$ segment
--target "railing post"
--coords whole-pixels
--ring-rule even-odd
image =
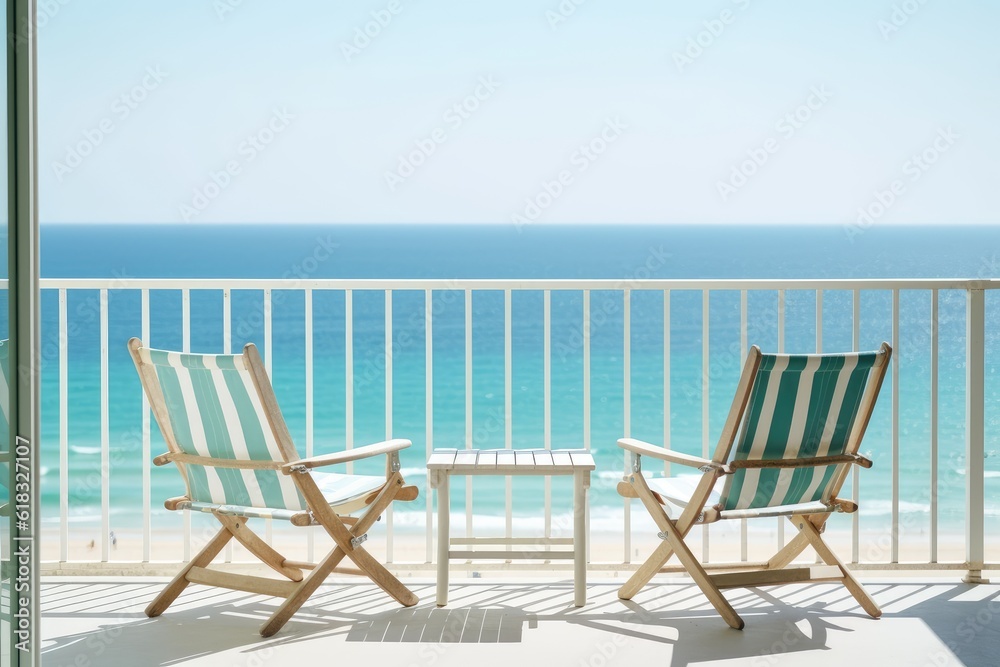
[[[966,558],[968,571],[962,580],[967,583],[987,583],[982,577],[984,561],[984,381],[985,355],[985,298],[983,289],[967,289],[967,321],[966,396]]]

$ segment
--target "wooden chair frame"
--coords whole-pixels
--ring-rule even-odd
[[[618,445],[630,453],[630,469],[618,486],[620,496],[640,499],[658,528],[662,542],[619,590],[619,599],[630,600],[660,571],[675,571],[679,568],[663,568],[672,555],[676,555],[683,569],[688,572],[718,612],[731,627],[742,630],[744,622],[720,591],[725,588],[827,581],[840,581],[869,615],[877,619],[882,612],[872,598],[821,537],[826,522],[833,511],[854,512],[858,507],[852,502],[837,498],[851,463],[870,468],[871,462],[857,454],[891,358],[892,349],[884,342],[866,384],[857,416],[842,456],[758,461],[730,461],[730,457],[753,387],[762,356],[759,347],[752,347],[744,366],[730,410],[713,457],[708,459],[685,454],[630,438],[618,440]],[[839,463],[834,479],[832,498],[821,511],[794,506],[775,507],[729,512],[723,517],[718,509],[704,507],[718,479],[740,467],[775,468],[825,465]],[[756,563],[702,564],[683,540],[694,526],[729,518],[756,518],[766,516],[786,516],[799,532],[769,560]],[[694,494],[675,521],[664,510],[665,499],[650,488],[641,472],[641,456],[697,468],[703,473]],[[787,567],[810,545],[827,566]],[[711,575],[707,570],[731,570]]]
[[[191,582],[284,598],[284,602],[259,629],[265,638],[279,631],[329,575],[335,572],[366,576],[402,605],[414,606],[419,599],[362,547],[366,532],[394,500],[415,500],[418,488],[405,485],[400,472],[399,451],[412,445],[408,440],[396,439],[335,453],[303,458],[299,457],[279,408],[263,363],[255,346],[249,344],[244,347],[242,355],[283,458],[279,461],[252,461],[199,457],[184,453],[174,437],[165,401],[153,369],[140,359],[141,340],[134,338],[129,341],[129,348],[151,408],[169,451],[153,460],[158,466],[174,462],[187,480],[187,464],[232,468],[276,470],[291,477],[306,503],[308,509],[291,516],[291,524],[299,526],[320,525],[334,541],[334,548],[316,564],[286,559],[248,527],[246,517],[226,507],[211,512],[223,526],[208,543],[175,577],[145,609],[146,616],[155,617],[163,613]],[[386,483],[360,501],[336,506],[329,505],[310,472],[315,468],[374,457],[386,455]],[[233,538],[263,563],[282,576],[283,580],[223,571],[208,567]],[[183,509],[191,499],[185,496],[166,500],[167,510]],[[356,568],[338,567],[345,557],[354,562]],[[367,506],[361,517],[341,516]]]

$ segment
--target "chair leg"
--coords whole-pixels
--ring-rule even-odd
[[[246,526],[246,519],[216,514],[216,518],[223,524],[244,547],[264,563],[280,574],[293,581],[297,582],[303,580],[303,573],[299,568],[284,566],[286,558],[274,549]]]
[[[281,629],[323,582],[346,555],[338,546],[332,551],[302,580],[300,584],[290,596],[284,600],[280,606],[260,628],[260,634],[264,637],[270,637]]]
[[[205,567],[210,564],[234,536],[232,531],[224,525],[219,531],[209,542],[175,577],[157,596],[146,608],[145,612],[148,617],[156,617],[164,612],[188,585],[187,574],[194,567]]]
[[[618,597],[623,600],[631,600],[644,586],[650,582],[655,575],[667,562],[674,553],[674,548],[666,541],[662,541],[643,564],[639,567],[619,590]]]
[[[293,594],[289,596],[260,628],[260,634],[264,637],[269,637],[278,632],[316,590],[344,558],[349,556],[369,578],[404,606],[413,606],[420,600],[379,563],[359,546],[348,553],[338,545],[304,578]]]
[[[347,554],[369,578],[394,599],[402,605],[408,607],[416,605],[419,601],[418,597],[411,591],[383,565],[360,546]]]
[[[723,595],[683,540],[692,524],[690,518],[691,514],[686,512],[677,522],[670,520],[648,486],[641,474],[631,475],[630,481],[637,494],[658,527],[667,538],[654,552],[619,592],[619,598],[628,599],[658,571],[672,554],[676,553],[678,559],[724,620],[735,629],[743,629],[744,622]],[[700,502],[699,507],[703,504],[704,498],[694,500]],[[637,582],[643,582],[632,591]]]
[[[782,569],[788,565],[809,546],[809,541],[801,532],[794,536],[789,542],[770,558],[767,564],[767,570],[773,570]]]
[[[879,618],[882,614],[881,610],[872,598],[844,564],[829,547],[822,538],[817,526],[806,517],[802,516],[795,516],[790,518],[796,526],[827,565],[835,565],[839,567],[843,575],[843,584],[866,612],[874,618]]]
[[[643,564],[639,567],[619,590],[618,597],[623,600],[629,600],[643,588],[667,562],[674,553],[673,548],[669,542],[663,540]],[[652,516],[657,525],[670,520],[641,475],[636,475],[629,478],[628,482],[635,494],[642,502]],[[681,532],[686,535],[686,530]]]
[[[395,500],[403,485],[402,477],[398,473],[394,473],[365,513],[349,530],[334,512],[327,508],[336,521],[324,525],[330,535],[351,560],[388,594],[404,606],[413,606],[419,602],[419,598],[415,595],[380,563],[372,557],[360,546],[351,546],[351,539],[366,532],[378,519],[386,508]]]
[[[420,600],[380,563],[371,556],[360,546],[351,545],[352,539],[366,532],[396,497],[402,485],[402,478],[396,473],[390,479],[368,509],[350,529],[328,505],[314,505],[314,515],[336,544],[335,548],[304,578],[296,589],[260,628],[260,635],[270,637],[281,629],[345,557],[349,558],[376,584],[404,606],[413,606]],[[310,485],[303,480],[300,487],[308,501],[313,495],[319,493],[314,484]]]
[[[696,557],[689,549],[672,521],[668,519],[664,527],[664,532],[668,537],[679,560],[718,612],[730,627],[739,630],[743,629],[744,622],[711,579]]]
[[[281,629],[345,557],[350,557],[367,576],[395,599],[405,606],[414,606],[419,599],[361,547],[351,547],[350,540],[366,531],[391,502],[395,494],[383,492],[352,528],[348,529],[339,518],[329,525],[320,520],[337,545],[301,583],[294,593],[285,600],[260,629],[260,635],[269,637]]]

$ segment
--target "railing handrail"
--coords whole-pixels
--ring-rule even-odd
[[[773,290],[781,289],[794,290],[914,289],[925,290],[985,290],[1000,289],[1000,279],[937,278],[915,279],[644,279],[635,278],[603,279],[423,279],[419,278],[369,279],[310,278],[306,279],[270,278],[135,278],[114,277],[110,278],[41,278],[41,289],[178,289],[207,290],[228,288],[253,290],[338,289],[367,290],[502,290],[506,289],[543,290]]]

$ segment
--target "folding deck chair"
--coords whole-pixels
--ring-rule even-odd
[[[841,581],[867,613],[876,618],[882,614],[878,606],[820,536],[832,512],[856,512],[856,503],[837,497],[851,464],[869,468],[872,462],[857,453],[873,410],[891,355],[891,348],[884,342],[878,351],[846,354],[806,355],[763,355],[757,346],[751,348],[713,458],[709,460],[628,438],[617,441],[629,454],[629,467],[617,488],[621,496],[640,499],[659,528],[660,544],[619,591],[619,598],[629,600],[675,555],[729,626],[742,630],[744,623],[719,589],[816,581]],[[787,516],[799,532],[767,562],[711,565],[701,564],[683,540],[693,526],[722,520]],[[676,478],[646,478],[640,470],[643,456],[697,468],[703,474]],[[814,567],[787,567],[809,545],[827,565]],[[676,520],[670,518],[664,508],[666,500],[683,509]],[[742,570],[710,575],[709,569]],[[720,494],[715,487],[722,476],[726,479]]]
[[[188,354],[145,348],[137,337],[128,342],[141,382],[169,451],[153,459],[156,466],[175,462],[185,482],[188,494],[165,501],[166,509],[211,512],[223,527],[144,611],[152,618],[164,612],[190,582],[286,598],[259,631],[264,637],[277,633],[332,571],[366,575],[405,607],[415,605],[419,599],[361,546],[367,531],[393,500],[414,500],[418,494],[415,486],[405,486],[400,471],[399,451],[411,445],[410,441],[398,439],[304,459],[299,457],[281,413],[260,356],[251,343],[238,355]],[[296,526],[320,525],[332,538],[336,546],[317,564],[288,560],[249,529],[247,521],[251,518],[286,520]],[[284,579],[236,574],[208,567],[233,537]],[[373,457],[386,455],[385,476],[313,472],[313,468]],[[337,568],[347,556],[359,569]],[[365,509],[358,518],[345,515]]]

